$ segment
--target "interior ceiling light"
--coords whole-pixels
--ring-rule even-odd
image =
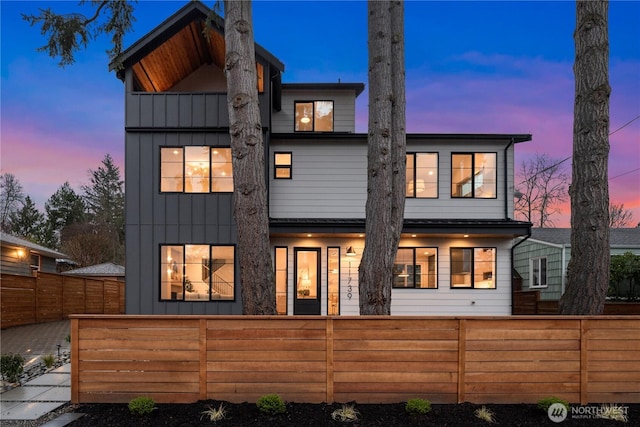
[[[306,116],[304,116],[304,117],[300,119],[301,123],[308,124],[310,122],[310,118]]]

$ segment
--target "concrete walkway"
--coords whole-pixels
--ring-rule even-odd
[[[66,364],[60,367],[0,394],[0,403],[1,409],[0,420],[35,420],[69,402],[70,398],[70,378],[71,364]],[[3,355],[7,353],[20,354],[25,358],[25,370],[31,366],[40,363],[41,356],[51,354],[55,356],[69,350],[69,344],[66,340],[70,327],[70,321],[53,322],[8,328],[0,331],[0,351]],[[48,422],[45,426],[52,427],[63,426],[82,415],[69,413]]]

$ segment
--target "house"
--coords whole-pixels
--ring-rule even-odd
[[[125,277],[125,267],[114,263],[109,262],[85,267],[77,268],[63,272],[63,275],[78,277],[86,277],[100,279],[124,281]]]
[[[215,19],[207,37],[203,36],[204,21],[210,10],[200,2],[190,2],[125,51],[113,66],[125,89],[126,282],[126,313],[131,314],[241,314],[239,270],[236,258],[236,227],[232,211],[233,182],[224,67],[223,20]],[[364,244],[367,173],[367,134],[355,133],[355,103],[365,84],[337,82],[283,83],[284,64],[256,43],[256,70],[264,140],[272,254],[276,279],[277,313],[284,315],[358,315],[358,267]],[[515,145],[532,139],[529,134],[408,134],[407,139],[407,194],[404,228],[395,265],[391,312],[397,315],[511,315],[512,248],[515,239],[530,234],[531,223],[513,220],[513,178]]]
[[[68,256],[62,253],[31,242],[4,232],[0,232],[0,245],[1,249],[0,266],[0,271],[4,274],[12,274],[26,276],[33,276],[39,271],[51,273],[55,273],[59,272],[59,264],[74,263],[68,260]]]
[[[531,237],[520,244],[514,249],[514,267],[522,277],[522,290],[540,290],[540,300],[559,300],[564,292],[566,284],[567,267],[571,256],[571,228],[533,228]],[[630,252],[636,255],[640,255],[640,228],[611,228],[610,233],[610,239],[611,255],[621,255],[626,252]]]

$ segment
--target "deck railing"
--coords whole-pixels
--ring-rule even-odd
[[[584,404],[591,402],[640,403],[640,316],[560,317],[556,316],[478,317],[427,317],[185,316],[98,316],[78,315],[71,318],[72,377],[71,398],[74,403],[101,402],[126,402],[137,396],[149,396],[160,402],[188,403],[208,399],[253,403],[263,394],[278,393],[287,401],[380,403],[401,402],[418,396],[437,403],[473,402],[478,403],[532,403],[551,395]]]

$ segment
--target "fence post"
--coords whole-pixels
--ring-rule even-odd
[[[334,319],[327,316],[325,320],[326,324],[326,398],[327,403],[334,403],[334,330]]]
[[[71,363],[71,403],[76,404],[80,403],[79,400],[79,319],[75,318],[72,318],[70,324],[70,331]]]
[[[583,317],[580,320],[580,401],[581,405],[586,405],[588,402],[588,354],[589,350],[588,345],[588,332],[589,334],[588,320]]]
[[[200,368],[199,377],[199,390],[200,400],[207,400],[207,320],[204,318],[199,318],[199,370]]]

